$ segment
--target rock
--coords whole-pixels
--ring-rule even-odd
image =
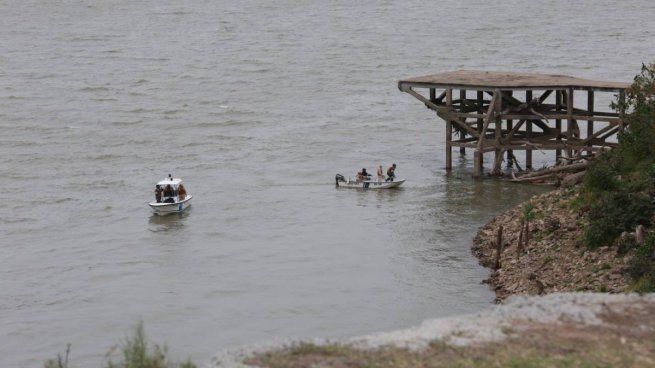
[[[643,244],[645,239],[644,238],[644,228],[641,224],[637,226],[635,232],[635,240],[637,244]]]
[[[478,232],[472,252],[479,258],[482,265],[488,266],[493,265],[495,254],[495,229],[502,223],[505,228],[505,239],[510,242],[501,256],[501,262],[505,267],[492,274],[488,283],[496,292],[497,300],[501,301],[513,294],[540,294],[549,293],[555,290],[568,290],[595,289],[589,285],[612,283],[611,292],[627,290],[630,283],[624,271],[625,263],[624,258],[616,258],[616,247],[605,247],[591,251],[587,250],[581,242],[586,213],[578,211],[570,211],[566,203],[578,195],[570,189],[556,191],[533,197],[530,201],[535,207],[535,212],[547,215],[530,222],[530,242],[517,259],[514,247],[518,247],[518,235],[522,216],[521,210],[527,202],[499,215],[483,227],[487,230]]]

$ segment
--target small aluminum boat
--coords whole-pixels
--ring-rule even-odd
[[[353,180],[349,178],[347,180],[342,174],[337,174],[335,177],[335,182],[337,187],[342,188],[370,189],[387,189],[396,188],[402,185],[406,180],[404,179],[395,179],[392,181],[385,181],[368,179],[361,181]]]
[[[157,215],[163,215],[175,213],[179,213],[190,207],[193,196],[188,194],[180,196],[179,190],[181,185],[184,189],[181,179],[173,177],[169,175],[169,177],[157,183],[158,186],[162,189],[161,202],[150,202],[149,205]],[[171,188],[167,194],[166,189],[169,184]]]

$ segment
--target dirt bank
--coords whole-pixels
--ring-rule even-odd
[[[646,367],[655,365],[655,295],[583,293],[556,293],[538,297],[512,297],[505,302],[479,314],[431,320],[413,328],[330,342],[298,342],[258,349],[254,348],[223,352],[212,360],[211,367],[442,367],[487,367],[528,366],[533,367],[578,366]]]
[[[503,225],[503,248],[500,259],[500,269],[493,271],[487,281],[495,292],[499,301],[516,294],[538,295],[561,291],[598,291],[614,293],[628,290],[630,283],[624,271],[628,257],[617,257],[616,247],[603,247],[593,250],[587,250],[580,241],[585,222],[582,210],[574,208],[577,192],[575,188],[556,190],[534,197],[530,200],[497,216],[478,231],[473,243],[473,252],[479,259],[482,265],[493,269],[495,261],[497,230]],[[518,246],[522,219],[526,206],[533,206],[532,212],[534,217],[530,222],[528,241],[521,251]]]

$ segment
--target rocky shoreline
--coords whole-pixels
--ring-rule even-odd
[[[585,223],[583,209],[574,208],[578,193],[576,187],[556,190],[534,197],[520,205],[498,215],[480,229],[473,241],[472,253],[479,259],[481,265],[492,268],[491,276],[485,281],[495,292],[498,303],[511,295],[540,295],[555,292],[578,291],[591,291],[615,293],[628,291],[631,282],[624,272],[629,256],[617,257],[616,247],[603,247],[588,251],[580,240]],[[520,247],[519,242],[521,236],[522,222],[525,218],[526,207],[531,213],[533,218],[529,223],[528,242]],[[495,270],[498,230],[502,224],[503,245],[499,259],[499,268]]]

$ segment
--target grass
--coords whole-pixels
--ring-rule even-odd
[[[44,368],[69,368],[69,356],[70,352],[71,344],[68,344],[64,354],[58,353],[56,359],[50,359],[44,362]]]
[[[247,360],[246,363],[258,367],[279,368],[329,367],[352,368],[402,368],[406,367],[443,368],[459,367],[463,368],[504,367],[620,367],[634,366],[633,349],[635,345],[624,345],[611,340],[588,342],[576,338],[570,339],[557,337],[553,338],[542,336],[539,341],[528,339],[515,339],[500,343],[492,343],[481,346],[455,347],[439,342],[433,342],[424,351],[416,351],[398,347],[388,346],[375,349],[363,350],[340,344],[319,345],[301,343],[276,351],[264,353]],[[649,344],[645,342],[644,347]]]
[[[107,354],[107,363],[102,367],[107,368],[198,368],[190,359],[181,363],[171,362],[167,355],[167,347],[154,344],[150,347],[142,322],[139,322],[135,328],[132,335],[127,337],[118,345],[112,348]],[[71,345],[69,344],[66,350],[65,355],[59,354],[56,359],[50,359],[44,362],[44,368],[69,368],[69,356]],[[120,357],[115,362],[113,359],[117,352]]]

